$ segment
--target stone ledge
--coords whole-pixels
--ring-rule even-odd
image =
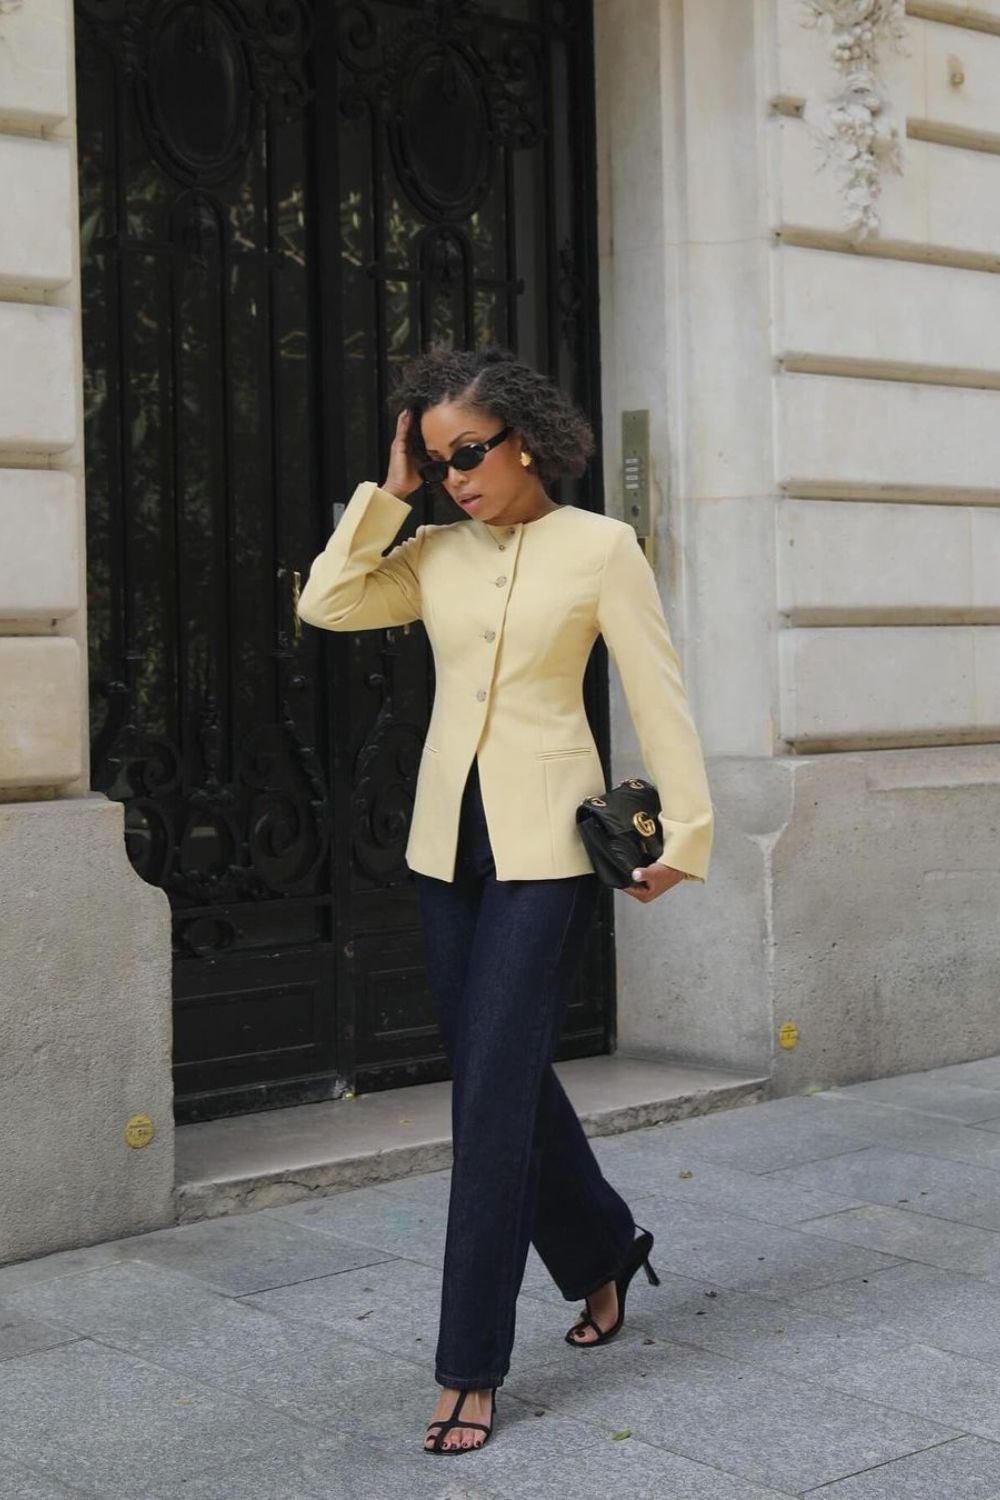
[[[438,1083],[182,1126],[176,1130],[177,1220],[182,1223],[293,1202],[317,1193],[339,1191],[448,1167],[451,1162],[450,1083]],[[767,1095],[768,1080],[718,1070],[650,1062],[616,1055],[559,1062],[556,1069],[579,1113],[588,1136],[606,1135],[758,1101]]]

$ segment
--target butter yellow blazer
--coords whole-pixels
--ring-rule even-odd
[[[473,518],[419,527],[414,535],[382,556],[411,512],[411,505],[368,481],[358,486],[325,549],[315,560],[297,608],[302,619],[320,628],[353,632],[422,620],[433,651],[436,673],[435,699],[420,765],[405,859],[411,869],[449,882],[454,878],[462,794],[473,758],[478,756],[483,801],[498,880],[543,879],[589,873],[593,867],[576,827],[575,806],[606,784],[581,697],[585,666],[598,632],[603,635],[620,673],[646,771],[661,793],[664,846],[661,862],[704,880],[710,855],[713,815],[702,753],[652,571],[628,523],[567,505],[529,522],[499,528]]]

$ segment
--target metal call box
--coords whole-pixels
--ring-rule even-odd
[[[649,410],[623,411],[622,418],[622,458],[624,505],[624,518],[633,525],[646,555],[651,559],[652,537],[650,471]]]

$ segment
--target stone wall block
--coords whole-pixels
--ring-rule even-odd
[[[836,254],[820,250],[786,247],[778,254],[782,313],[776,352],[780,355],[803,355],[818,361],[865,360],[876,366],[898,363],[935,373],[961,372],[959,379],[984,378],[1000,382],[1000,276],[970,273],[963,269]]]
[[[772,1067],[772,996],[769,913],[770,851],[791,814],[793,787],[787,760],[710,756],[706,765],[717,819],[711,869],[706,884],[686,883],[657,905],[656,941],[650,936],[647,909],[625,897],[615,902],[618,981],[618,1047],[626,1055],[656,1057],[768,1076]],[[619,758],[616,745],[616,774],[626,775],[629,761]]]
[[[59,453],[72,447],[76,437],[76,371],[74,337],[74,312],[64,308],[0,302],[0,408],[0,452]]]
[[[73,276],[73,239],[76,204],[73,198],[72,146],[68,143],[0,135],[0,281],[0,286],[51,289],[67,284]]]
[[[778,1095],[944,1065],[1000,1052],[1000,877],[995,853],[1000,814],[1000,748],[985,745],[774,758],[709,758],[708,769],[717,815],[716,845],[707,885],[680,889],[664,903],[662,953],[648,947],[642,908],[623,899],[618,906],[619,1046],[624,1052],[769,1074]],[[793,1022],[792,1047],[781,1045],[781,1027]]]
[[[778,479],[795,493],[800,481],[813,491],[827,484],[846,486],[857,492],[857,498],[878,498],[878,489],[908,486],[940,491],[941,498],[972,488],[1000,493],[1000,391],[806,374],[784,374],[776,377],[778,404]]]
[[[79,569],[77,512],[79,505],[78,482],[72,474],[51,470],[0,470],[0,536],[4,541],[0,554],[0,620],[61,620],[79,609]]]
[[[173,1222],[174,1161],[171,1070],[171,1007],[169,909],[165,895],[136,878],[125,855],[122,805],[95,796],[48,802],[0,805],[0,930],[5,936],[0,986],[0,1263],[138,1232]],[[155,1130],[151,1143],[135,1149],[126,1143],[123,1127],[132,1114],[148,1114]]]
[[[80,652],[77,643],[70,638],[9,636],[0,640],[0,788],[52,787],[70,783],[82,774],[81,720],[79,701]]]
[[[995,611],[1000,618],[1000,509],[933,505],[881,504],[785,499],[778,507],[778,608],[800,622],[845,620],[858,615],[929,619]]]
[[[51,127],[67,117],[70,111],[70,44],[72,34],[66,0],[22,0],[21,4],[0,11],[0,123],[10,122],[20,126]]]
[[[1000,62],[1000,35],[930,21],[910,22],[918,37],[924,76],[924,116],[929,120],[961,129],[1000,135],[1000,104],[996,84]]]
[[[969,734],[1000,739],[1000,626],[884,626],[787,629],[780,634],[781,734],[786,741],[805,747],[880,741],[961,739]]]
[[[795,765],[794,811],[773,852],[774,1034],[786,1019],[798,1027],[797,1047],[774,1046],[773,1079],[777,1094],[942,1066],[1000,1052],[1000,878],[995,849],[1000,816],[1000,751],[995,745],[805,758]]]

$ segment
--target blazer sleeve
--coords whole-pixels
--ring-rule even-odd
[[[405,521],[413,507],[369,481],[358,485],[324,551],[315,559],[298,603],[298,614],[308,624],[335,631],[357,631],[406,624],[421,617],[420,558],[425,526],[383,558],[383,553]]]
[[[714,819],[702,750],[653,573],[631,526],[621,525],[612,541],[603,567],[598,604],[598,625],[619,672],[647,772],[660,794],[664,850],[658,861],[685,872],[692,879],[705,880],[711,849]]]

